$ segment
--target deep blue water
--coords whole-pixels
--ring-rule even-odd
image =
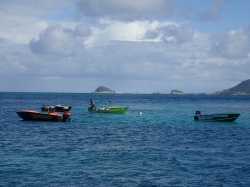
[[[0,186],[134,186],[138,187],[145,186],[244,186],[250,186],[250,96],[224,96],[186,95],[182,96],[174,95],[168,95],[110,94],[106,95],[100,94],[44,93],[0,93],[1,116],[0,121]],[[16,110],[31,109],[40,111],[40,106],[47,105],[72,105],[71,114],[72,120],[68,122],[34,122],[24,121],[16,114]],[[88,114],[87,109],[90,97],[95,100],[106,99],[111,100],[116,105],[124,105],[130,107],[125,114]],[[201,122],[192,120],[195,110],[201,110],[205,113],[228,111],[234,111],[242,113],[235,122],[220,123],[216,122]]]

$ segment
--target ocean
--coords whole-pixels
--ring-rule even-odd
[[[86,186],[90,187],[109,186],[121,187],[126,186],[144,187],[185,186],[194,187],[203,186],[223,186],[228,187],[233,186],[250,187],[250,96],[189,95],[147,94],[95,94],[73,93],[42,93],[0,92],[1,115],[0,122],[0,186]],[[41,111],[41,105],[59,105],[72,105],[70,122],[46,122],[24,121],[16,114],[17,110],[31,109]],[[124,114],[89,114],[87,110],[91,98],[96,101],[105,99],[111,100],[114,105],[130,106]],[[193,116],[196,110],[200,110],[204,113],[225,112],[223,111],[242,113],[235,122],[208,122],[194,121]]]

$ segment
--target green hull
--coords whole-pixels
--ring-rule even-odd
[[[114,106],[105,108],[100,108],[92,109],[90,106],[88,109],[89,112],[92,113],[104,113],[117,114],[121,114],[125,112],[129,107],[123,106]]]

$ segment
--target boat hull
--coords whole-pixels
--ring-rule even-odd
[[[130,107],[122,106],[115,106],[111,107],[103,108],[98,108],[94,109],[90,107],[88,109],[89,112],[92,113],[102,113],[117,114],[121,114],[125,112],[126,112],[126,110]]]
[[[208,121],[225,122],[232,122],[236,120],[240,115],[240,113],[219,113],[217,114],[202,114],[196,115],[194,116],[194,120]]]
[[[54,114],[41,113],[37,111],[33,110],[21,110],[16,112],[19,116],[21,118],[26,121],[53,121],[51,122],[64,121],[62,122],[70,121],[70,114],[64,115],[56,114],[52,113]]]
[[[50,108],[56,109],[54,110],[57,112],[61,112],[68,111],[73,107],[71,106],[42,106],[41,109],[43,111],[48,111],[49,109]]]

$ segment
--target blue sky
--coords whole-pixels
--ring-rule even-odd
[[[190,23],[194,28],[200,32],[210,32],[208,33],[217,32],[215,33],[220,32],[226,33],[230,31],[230,30],[234,30],[243,26],[249,26],[249,21],[247,21],[247,17],[249,16],[249,11],[250,1],[240,0],[231,0],[229,1],[224,1],[225,5],[221,7],[221,9],[218,14],[218,18],[219,19],[202,21],[194,20]],[[224,2],[222,1],[212,1],[214,0],[201,1],[195,0],[197,1],[192,1],[194,2],[194,6],[201,10],[198,11],[204,12],[208,10],[211,10],[211,8],[214,2]]]
[[[79,92],[88,93],[93,91],[100,86],[105,86],[118,92],[129,93],[139,92],[144,93],[151,93],[155,92],[168,93],[175,89],[188,93],[211,93],[232,87],[249,78],[250,60],[250,23],[249,14],[250,1],[242,0],[142,0],[58,0],[51,1],[47,0],[36,1],[12,0],[0,0],[0,91],[49,92]]]

